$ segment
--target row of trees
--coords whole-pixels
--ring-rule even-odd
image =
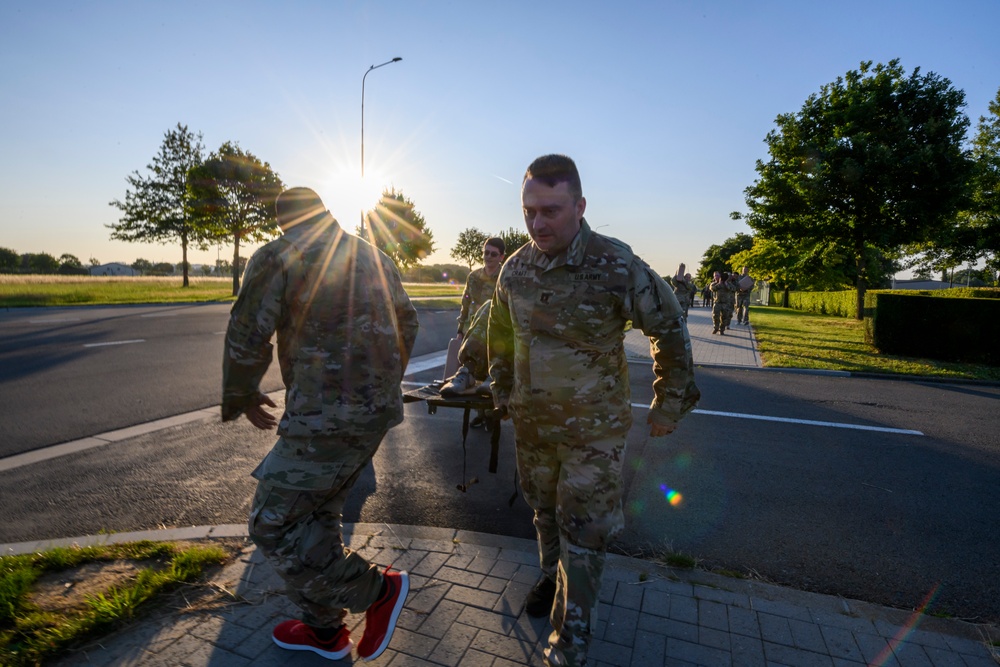
[[[26,253],[20,254],[12,249],[0,247],[0,273],[13,274],[50,274],[81,275],[90,273],[88,269],[76,255],[65,253],[58,258],[48,253]],[[90,265],[95,265],[99,263],[91,257]]]
[[[885,283],[887,276],[904,267],[937,271],[984,259],[992,271],[1000,270],[1000,92],[989,106],[990,116],[981,117],[972,144],[965,144],[970,121],[962,112],[966,95],[937,74],[905,73],[897,60],[875,66],[869,61],[810,96],[799,112],[780,115],[765,140],[771,158],[756,161],[757,181],[745,190],[746,213],[733,212],[733,219],[743,219],[755,233],[726,240],[735,250],[728,258],[728,267],[750,266],[756,275],[785,288],[832,289],[856,286],[860,317],[867,286]],[[725,248],[715,245],[705,254],[709,262]],[[717,268],[703,263],[699,278]]]
[[[201,134],[195,134],[179,122],[175,128],[167,131],[159,151],[147,166],[147,173],[134,172],[125,178],[129,187],[123,200],[113,200],[110,205],[121,210],[122,216],[118,222],[109,224],[112,239],[134,242],[180,242],[182,250],[183,286],[189,286],[188,247],[206,250],[210,244],[225,241],[234,243],[233,265],[240,266],[240,244],[263,242],[276,233],[274,200],[284,187],[281,180],[268,163],[228,141],[206,158]],[[240,274],[233,271],[233,294],[238,293]]]
[[[159,151],[143,173],[136,171],[126,177],[128,187],[124,200],[114,200],[109,204],[123,212],[119,221],[109,225],[112,239],[142,242],[179,242],[182,250],[183,286],[189,285],[188,248],[204,250],[214,243],[229,242],[233,244],[233,262],[227,263],[233,278],[233,295],[239,292],[241,270],[232,271],[231,267],[242,267],[246,260],[240,256],[241,247],[266,241],[278,234],[273,202],[285,186],[268,163],[228,141],[206,158],[201,134],[195,134],[179,122],[176,127],[166,132]],[[376,207],[366,213],[364,227],[357,227],[356,233],[383,250],[402,268],[414,265],[434,251],[433,235],[413,203],[394,187],[384,191]]]
[[[504,242],[507,255],[530,241],[530,237],[526,231],[511,227],[496,234],[489,234],[475,227],[471,227],[460,232],[456,244],[451,251],[451,255],[454,259],[465,262],[471,268],[476,264],[482,263],[483,257],[483,247],[486,241],[494,236],[501,238]]]

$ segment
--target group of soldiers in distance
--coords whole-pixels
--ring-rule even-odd
[[[715,271],[711,283],[699,289],[693,280],[691,274],[685,271],[686,265],[681,262],[675,275],[668,280],[678,301],[682,307],[686,318],[696,296],[701,295],[704,307],[712,307],[713,325],[713,334],[723,335],[730,326],[735,311],[738,324],[749,325],[749,307],[750,293],[756,282],[748,275],[748,267],[743,267],[741,274]]]

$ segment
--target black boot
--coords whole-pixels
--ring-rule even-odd
[[[526,599],[525,610],[529,616],[536,618],[540,618],[549,616],[552,610],[556,589],[556,583],[544,576],[534,587],[529,593]]]

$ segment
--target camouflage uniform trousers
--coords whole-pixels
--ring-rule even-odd
[[[289,488],[273,481],[259,480],[249,519],[249,535],[285,583],[287,597],[301,609],[303,622],[316,627],[331,628],[341,625],[348,611],[362,612],[377,600],[382,584],[382,576],[377,567],[344,546],[342,531],[342,511],[349,492],[377,449],[385,434],[384,430],[375,434],[304,439],[302,443],[322,450],[327,461],[339,461],[343,464],[329,482],[329,488],[315,489]]]
[[[543,426],[520,420],[515,415],[516,455],[523,496],[533,510],[539,548],[540,563],[543,574],[556,582],[556,596],[550,619],[553,629],[544,653],[547,666],[584,666],[592,633],[597,621],[597,608],[607,545],[625,526],[621,501],[623,490],[622,471],[625,449],[625,433],[584,441],[570,434],[565,427]]]
[[[491,302],[487,301],[475,314],[465,335],[459,351],[459,362],[468,369],[474,378],[481,381],[489,377],[489,355],[487,347],[487,334]]]
[[[675,294],[679,304],[683,311],[685,319],[688,317],[688,313],[693,301],[694,296],[690,293],[684,294]]]
[[[716,298],[712,307],[712,316],[714,329],[721,331],[725,329],[728,325],[728,320],[726,316],[727,306],[722,300],[717,297]],[[731,308],[729,311],[729,319],[731,319]]]
[[[749,324],[749,311],[750,297],[749,293],[738,293],[736,297],[736,315],[738,323]]]
[[[734,311],[734,305],[731,301],[726,303],[722,304],[723,312],[723,322],[724,328],[731,328],[731,321],[733,317]]]

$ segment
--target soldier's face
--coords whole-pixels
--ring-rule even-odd
[[[567,248],[580,229],[586,205],[584,196],[577,199],[572,195],[566,182],[560,182],[551,187],[536,179],[527,179],[522,188],[522,209],[527,230],[535,245],[545,254],[551,256],[559,253]]]

